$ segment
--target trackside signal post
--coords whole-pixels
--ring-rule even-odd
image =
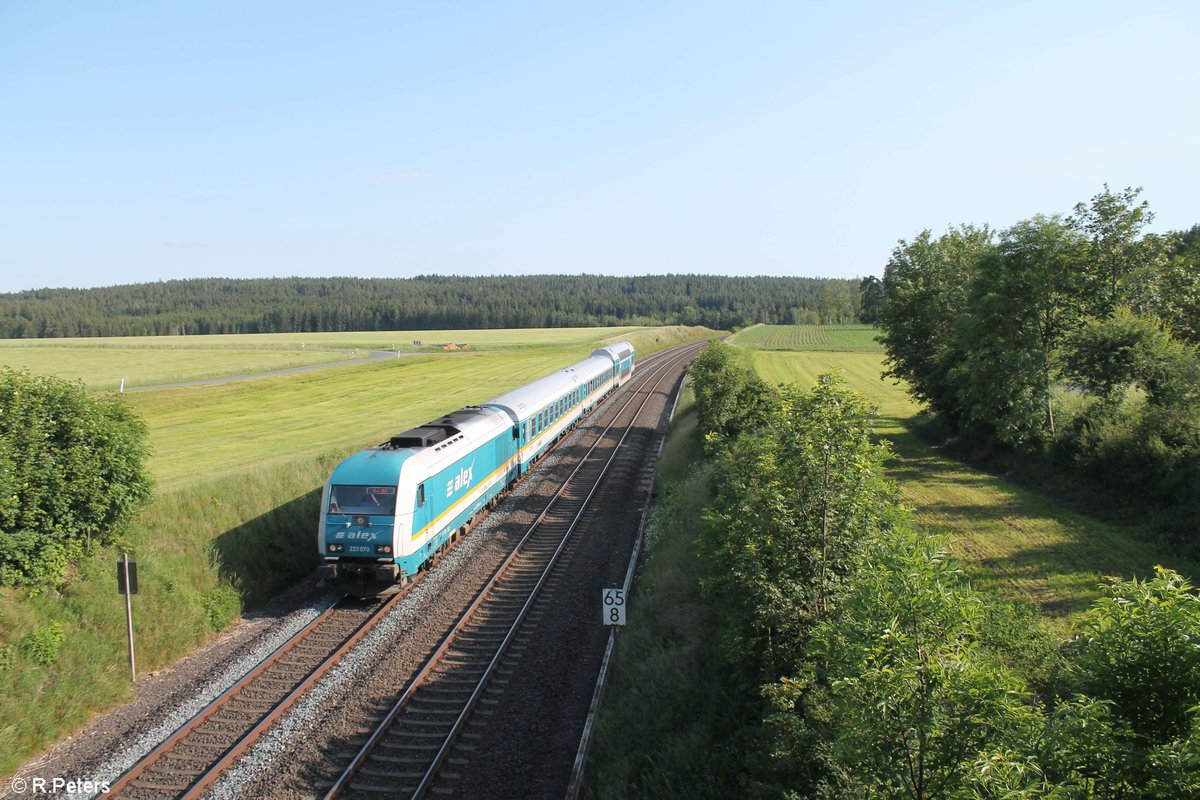
[[[127,615],[128,650],[131,675],[131,682],[136,682],[135,652],[134,646],[132,616],[131,595],[137,593],[137,579],[136,562],[129,561],[127,552],[117,563],[117,572],[118,592],[124,595]]]

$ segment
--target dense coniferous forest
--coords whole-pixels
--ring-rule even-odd
[[[860,309],[860,286],[857,280],[686,275],[630,277],[539,275],[486,277],[424,276],[408,279],[194,279],[90,289],[47,289],[0,295],[0,338],[17,338],[315,332],[414,329],[568,327],[642,324],[693,324],[725,330],[754,323],[836,323],[857,321]]]

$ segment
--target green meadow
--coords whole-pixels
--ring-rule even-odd
[[[214,336],[133,337],[0,340],[0,365],[77,380],[96,390],[118,389],[123,383],[126,389],[265,372],[360,359],[373,350],[412,354],[458,353],[443,348],[466,346],[465,352],[489,352],[499,350],[523,350],[533,347],[569,347],[633,333],[638,328],[568,328],[564,329],[462,331],[411,331],[311,334],[255,334]]]
[[[123,545],[139,563],[139,590],[134,603],[140,675],[161,668],[223,629],[247,607],[257,605],[306,575],[316,563],[315,526],[320,488],[337,460],[459,406],[480,402],[579,359],[607,341],[629,339],[643,356],[676,343],[716,335],[707,329],[672,327],[420,332],[80,340],[0,343],[3,364],[35,354],[40,364],[70,364],[69,375],[102,390],[113,367],[133,371],[124,354],[134,352],[174,360],[172,378],[182,381],[208,377],[221,358],[245,354],[248,372],[274,368],[259,355],[313,355],[318,361],[351,358],[355,349],[396,349],[417,355],[293,374],[216,384],[128,392],[124,399],[147,421],[152,449],[150,468],[156,484],[152,503],[124,535]],[[0,589],[0,772],[5,775],[57,737],[83,727],[94,714],[131,697],[125,649],[124,608],[114,586],[114,564],[120,548],[101,548],[76,566],[64,587],[34,592]],[[63,642],[53,663],[39,663],[29,644],[47,633]],[[470,344],[469,350],[443,351],[441,343]],[[148,369],[145,382],[159,382]]]
[[[1061,503],[943,454],[914,431],[919,407],[894,380],[881,378],[883,354],[877,343],[873,352],[831,352],[824,347],[801,345],[790,351],[758,348],[755,341],[812,341],[820,337],[810,326],[760,326],[740,333],[730,341],[746,349],[754,367],[767,382],[811,384],[820,373],[835,372],[879,407],[878,433],[891,444],[894,454],[889,466],[890,477],[898,483],[901,497],[924,529],[953,536],[955,554],[978,585],[1039,608],[1051,626],[1065,630],[1073,618],[1099,596],[1097,588],[1104,576],[1147,576],[1157,563],[1190,571],[1146,532],[1135,527],[1109,524],[1065,507]]]

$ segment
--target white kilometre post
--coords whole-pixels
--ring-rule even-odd
[[[624,626],[626,622],[626,608],[625,601],[626,591],[622,588],[603,588],[602,603],[603,624],[607,626]]]

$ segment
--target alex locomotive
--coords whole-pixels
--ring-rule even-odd
[[[468,406],[349,457],[335,468],[324,488],[318,530],[318,548],[324,560],[319,572],[324,579],[344,581],[356,593],[367,595],[385,593],[405,584],[456,533],[463,532],[473,517],[522,476],[531,464],[574,423],[633,373],[635,350],[627,341],[597,350],[588,358],[478,406]]]

